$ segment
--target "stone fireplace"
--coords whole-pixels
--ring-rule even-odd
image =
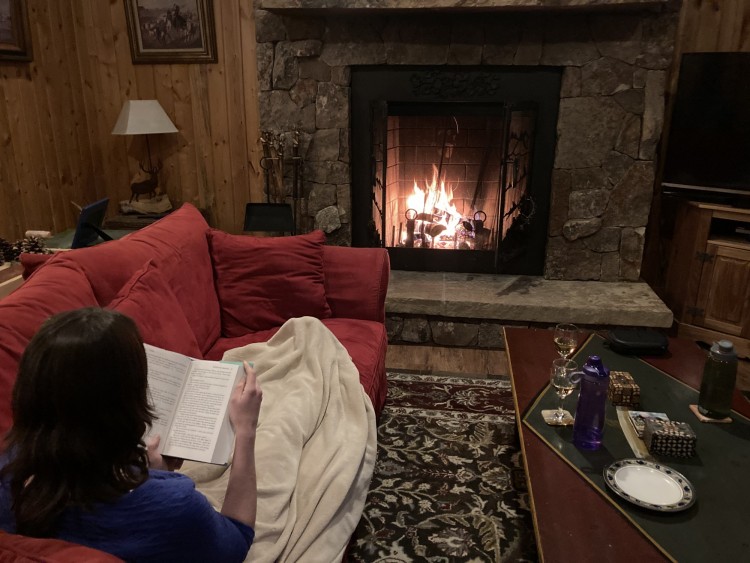
[[[674,2],[635,0],[589,0],[452,2],[465,9],[445,12],[446,1],[411,2],[260,0],[256,13],[261,129],[284,134],[298,130],[304,162],[302,206],[307,228],[323,228],[332,244],[385,245],[396,269],[437,270],[540,274],[551,280],[638,280],[654,179],[656,149],[662,126],[667,70],[671,64],[677,15]],[[518,83],[506,80],[535,73],[553,78],[553,102],[517,94]],[[432,184],[439,190],[443,182],[452,196],[449,210],[424,205]],[[409,89],[393,95],[380,96],[385,71],[403,77]],[[416,180],[423,190],[422,208],[414,209],[400,184],[413,188]],[[506,150],[523,136],[535,150],[524,159]],[[468,255],[468,266],[443,265],[453,253]],[[519,244],[517,232],[523,225],[525,233]],[[471,9],[468,4],[496,9]]]

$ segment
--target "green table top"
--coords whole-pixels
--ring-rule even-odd
[[[750,560],[750,534],[747,523],[750,513],[750,420],[733,411],[731,424],[700,423],[688,408],[698,400],[697,391],[635,357],[621,355],[609,350],[601,337],[593,336],[574,357],[581,366],[589,355],[598,354],[609,369],[630,372],[641,390],[641,410],[663,412],[672,420],[687,422],[697,435],[697,455],[691,458],[652,456],[655,460],[680,472],[693,484],[697,501],[693,506],[683,512],[665,513],[641,508],[619,497],[606,486],[602,469],[617,460],[636,457],[628,443],[619,423],[615,407],[608,404],[602,448],[594,452],[580,450],[572,444],[572,427],[557,427],[544,424],[540,410],[556,408],[557,400],[554,390],[548,386],[526,412],[522,420],[584,478],[607,498],[666,555],[679,561],[727,561]],[[575,392],[566,402],[566,409],[574,413],[577,397]]]

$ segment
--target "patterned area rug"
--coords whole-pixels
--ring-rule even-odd
[[[463,563],[536,561],[537,557],[521,456],[516,433],[511,389],[509,379],[479,379],[388,373],[389,387],[386,404],[378,424],[378,457],[364,513],[349,548],[349,561],[373,563],[459,562]]]

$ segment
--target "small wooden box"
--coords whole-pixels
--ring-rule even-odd
[[[608,399],[611,401],[612,405],[619,406],[637,407],[640,403],[640,388],[634,381],[632,376],[629,372],[619,371],[611,371],[608,392]]]
[[[666,421],[654,419],[647,419],[643,439],[650,453],[666,456],[681,457],[691,457],[695,455],[697,438],[691,427],[685,422]]]

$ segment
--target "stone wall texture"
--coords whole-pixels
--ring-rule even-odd
[[[672,7],[661,10],[554,13],[503,11],[479,14],[439,12],[327,15],[323,12],[291,15],[256,9],[257,56],[259,69],[261,129],[281,133],[300,130],[304,170],[304,210],[310,224],[327,232],[331,244],[351,244],[350,216],[349,107],[351,65],[491,65],[554,66],[563,68],[554,168],[551,181],[551,205],[544,275],[549,279],[617,281],[638,280],[655,176],[655,159],[663,122],[667,74],[672,62],[678,13]]]

